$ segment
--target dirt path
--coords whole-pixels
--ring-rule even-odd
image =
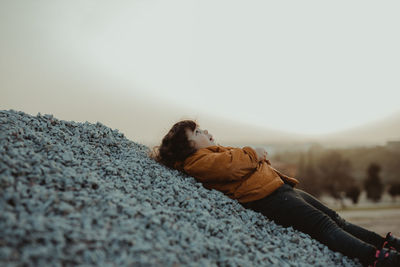
[[[343,218],[349,222],[356,224],[365,228],[373,231],[384,236],[388,232],[392,232],[395,236],[400,237],[400,208],[389,208],[385,209],[372,209],[350,210],[341,210],[337,211]]]

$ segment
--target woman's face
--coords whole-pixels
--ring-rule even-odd
[[[186,133],[189,141],[193,144],[196,149],[199,149],[211,146],[215,146],[216,144],[211,134],[209,134],[207,130],[203,130],[197,127],[195,127],[197,128],[193,131],[189,129],[186,129]]]

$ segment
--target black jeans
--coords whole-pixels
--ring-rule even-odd
[[[328,246],[331,250],[339,252],[351,258],[357,258],[365,265],[370,264],[374,258],[376,248],[381,247],[384,238],[375,233],[358,226],[345,221],[334,211],[327,207],[311,195],[301,190],[295,189],[288,184],[284,184],[274,192],[265,198],[255,201],[241,204],[245,207],[261,213],[268,218],[285,227],[291,226],[295,229],[310,235],[311,237]]]

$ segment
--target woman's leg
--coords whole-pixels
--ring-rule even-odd
[[[384,240],[384,238],[378,234],[353,224],[346,221],[338,215],[335,211],[330,209],[318,200],[311,195],[303,191],[298,189],[294,189],[305,201],[326,214],[333,220],[343,229],[347,232],[360,239],[368,243],[373,245],[378,248],[382,247]]]
[[[348,233],[338,226],[336,222],[331,219],[328,215],[306,202],[301,195],[294,191],[292,187],[288,185],[283,185],[268,197],[252,202],[243,204],[244,207],[260,212],[268,218],[285,227],[291,226],[296,229],[310,235],[313,238],[328,246],[331,250],[340,252],[352,258],[357,258],[365,265],[370,264],[374,259],[376,248],[372,245],[365,242]]]

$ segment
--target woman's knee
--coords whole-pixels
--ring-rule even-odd
[[[344,220],[333,210],[328,207],[319,200],[306,192],[301,190],[296,189],[296,192],[308,203],[314,207],[318,209],[327,215],[333,220],[339,224],[342,225]]]
[[[345,229],[348,223],[346,220],[341,217],[338,213],[334,212],[332,218],[340,228]]]

